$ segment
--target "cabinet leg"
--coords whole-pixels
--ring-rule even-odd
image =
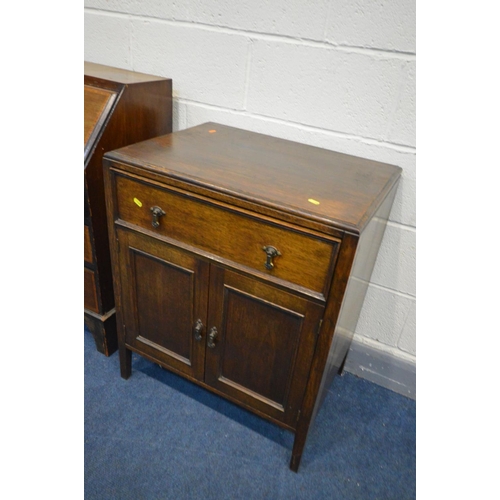
[[[292,455],[290,462],[290,469],[294,472],[298,472],[298,470],[300,463],[307,436],[307,431],[306,433],[296,432],[295,438],[293,446]]]
[[[131,375],[131,367],[132,351],[131,351],[125,347],[120,345],[119,348],[120,367],[121,377],[127,380]]]
[[[344,357],[342,362],[338,370],[338,375],[342,376],[344,372],[344,369],[348,353],[349,352],[347,352]]]
[[[92,312],[84,311],[84,321],[87,328],[92,334],[97,350],[108,357],[117,350],[117,342],[116,315],[113,308],[111,313],[109,312],[104,315],[99,315]]]
[[[296,455],[292,454],[292,457],[290,463],[290,468],[292,471],[297,473],[298,472],[299,464],[300,466],[301,455]]]

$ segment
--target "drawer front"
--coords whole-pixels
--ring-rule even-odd
[[[90,310],[94,312],[99,313],[99,308],[98,304],[97,291],[95,276],[94,272],[84,267],[84,308]]]
[[[292,226],[258,218],[198,199],[185,194],[157,187],[132,179],[116,175],[117,210],[119,219],[171,238],[264,273],[326,295],[339,242],[304,233]],[[156,207],[165,214],[157,217],[158,225],[154,228],[151,207]],[[273,247],[280,253],[273,258],[269,256],[263,247]],[[270,270],[266,265],[273,266]]]
[[[89,227],[86,225],[84,225],[84,261],[90,264],[94,263],[93,262],[93,252],[91,240]]]

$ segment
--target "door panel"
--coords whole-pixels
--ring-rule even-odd
[[[120,250],[119,255],[123,294],[125,303],[123,309],[128,315],[125,319],[127,345],[138,348],[169,367],[198,379],[203,380],[205,346],[204,330],[201,339],[197,341],[194,329],[199,318],[204,325],[207,314],[207,286],[209,265],[192,254],[140,234],[131,233],[118,229]]]
[[[288,379],[297,347],[298,335],[303,323],[303,315],[281,308],[275,304],[268,303],[260,298],[226,286],[224,292],[224,355],[221,359],[221,372],[227,383],[231,383],[260,397],[279,408],[283,409],[288,387]],[[288,335],[280,335],[282,330],[288,332]],[[242,363],[243,358],[246,362]]]
[[[134,270],[136,278],[136,293],[138,324],[141,338],[173,353],[185,362],[189,364],[191,340],[189,335],[176,335],[176,332],[185,332],[190,330],[193,318],[192,314],[194,274],[192,270],[176,266],[171,263],[145,253],[139,250],[131,248]],[[172,306],[176,303],[176,307]]]
[[[97,285],[95,277],[95,272],[84,267],[84,308],[92,311],[99,314],[99,303],[97,293]]]
[[[323,312],[323,307],[305,299],[238,273],[213,265],[211,271],[209,318],[208,327],[218,329],[213,348],[207,348],[205,382],[236,399],[294,427],[303,396],[316,341],[316,331]]]

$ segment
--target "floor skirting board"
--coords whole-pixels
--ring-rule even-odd
[[[385,351],[357,341],[353,339],[344,369],[350,373],[410,398],[416,401],[416,365],[410,361],[395,357]]]

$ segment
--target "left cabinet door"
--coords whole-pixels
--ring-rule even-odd
[[[121,295],[123,319],[125,326],[125,343],[134,350],[169,367],[175,371],[203,381],[204,369],[206,326],[208,299],[209,264],[193,254],[145,235],[117,228],[119,250],[118,254],[121,279]]]

